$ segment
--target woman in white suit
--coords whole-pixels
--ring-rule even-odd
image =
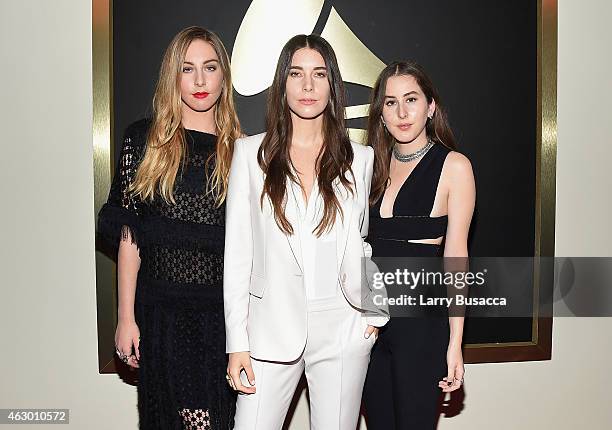
[[[355,430],[358,418],[362,391],[371,349],[379,328],[388,320],[371,305],[373,295],[365,271],[369,249],[362,239],[367,235],[369,191],[373,164],[372,148],[352,143],[347,136],[344,120],[344,90],[335,55],[330,45],[318,35],[299,35],[288,41],[280,55],[267,106],[266,133],[237,140],[235,146],[228,185],[224,273],[224,301],[228,354],[228,383],[243,395],[238,396],[235,429],[272,430],[281,428],[300,376],[305,372],[309,388],[312,429],[333,430]]]

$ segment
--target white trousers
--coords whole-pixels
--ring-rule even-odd
[[[307,340],[304,351],[299,359],[290,363],[280,363],[251,359],[255,380],[256,394],[239,394],[236,407],[235,430],[280,430],[284,422],[289,406],[302,373],[305,372],[309,392],[311,430],[355,430],[358,421],[363,387],[370,356],[370,351],[375,341],[373,334],[369,339],[364,338],[364,333],[367,327],[366,319],[342,298],[342,305],[312,307],[309,303]],[[242,382],[245,386],[250,386],[243,371]]]

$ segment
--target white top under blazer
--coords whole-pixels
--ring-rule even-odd
[[[324,231],[318,238],[314,232],[323,215],[324,203],[322,196],[319,192],[318,184],[315,179],[309,198],[306,202],[300,185],[292,181],[290,182],[291,192],[288,198],[294,199],[297,207],[297,223],[293,227],[298,239],[302,257],[305,292],[309,311],[313,302],[345,300],[343,297],[339,297],[340,293],[336,260],[337,238],[337,229],[335,223],[329,230]]]
[[[226,224],[224,262],[224,304],[226,331],[226,353],[250,351],[250,355],[256,359],[289,363],[299,358],[305,346],[307,333],[307,296],[304,278],[304,264],[299,234],[287,235],[276,225],[271,204],[267,198],[260,205],[264,176],[257,160],[257,153],[265,133],[238,139],[235,143],[226,201]],[[344,218],[337,216],[334,228],[336,245],[333,257],[338,286],[344,298],[353,308],[366,314],[368,324],[380,327],[388,321],[388,312],[373,305],[370,279],[376,268],[371,262],[371,247],[364,241],[368,227],[368,201],[373,165],[373,148],[351,142],[354,154],[352,169],[355,179],[353,195],[345,191],[338,178],[334,183]],[[300,219],[299,202],[290,195],[294,193],[288,180],[285,214],[295,231]],[[352,182],[350,172],[346,177]]]

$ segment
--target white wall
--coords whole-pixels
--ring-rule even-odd
[[[2,197],[0,267],[2,273],[0,387],[0,408],[18,407],[71,408],[71,427],[81,429],[136,428],[137,418],[135,389],[122,383],[115,375],[97,375],[97,362],[93,235],[94,222],[91,129],[91,8],[89,0],[2,0],[0,4],[1,90],[0,123],[2,127],[0,166],[0,193]],[[612,227],[609,221],[612,205],[608,160],[612,158],[610,139],[612,132],[607,101],[612,99],[611,59],[608,53],[612,35],[608,20],[612,13],[612,4],[606,0],[559,1],[559,104],[556,250],[558,255],[612,255]],[[553,335],[553,360],[548,362],[477,365],[467,366],[465,409],[457,418],[441,419],[440,429],[571,429],[583,427],[593,430],[608,428],[612,422],[609,362],[612,355],[611,319],[555,319]],[[304,417],[307,407],[301,402],[290,429],[305,430]]]

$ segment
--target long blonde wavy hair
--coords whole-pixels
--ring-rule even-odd
[[[175,36],[167,48],[164,54],[153,99],[153,115],[147,138],[145,154],[137,170],[134,181],[130,188],[130,192],[141,199],[152,201],[157,192],[168,203],[175,204],[174,189],[177,174],[185,159],[186,148],[185,139],[185,130],[182,125],[182,103],[180,89],[181,74],[186,52],[192,41],[199,39],[210,43],[216,52],[223,75],[223,89],[214,107],[217,139],[216,150],[209,158],[209,162],[214,159],[214,170],[206,169],[207,192],[212,193],[218,207],[224,202],[227,192],[228,178],[235,140],[241,136],[241,131],[233,100],[231,74],[229,57],[222,42],[216,34],[201,27],[193,26],[184,29]]]

